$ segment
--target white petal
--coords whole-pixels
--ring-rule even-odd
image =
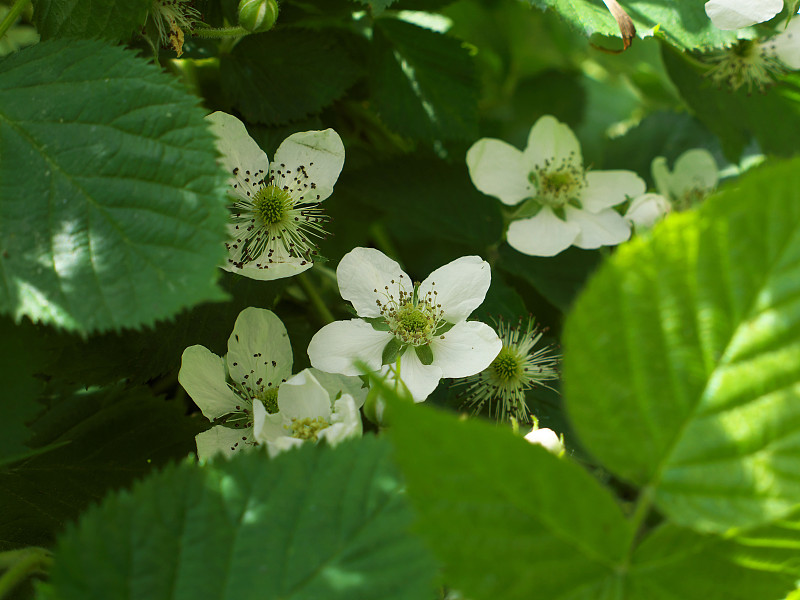
[[[780,12],[783,8],[784,0],[711,0],[705,3],[705,12],[717,28],[724,30],[733,30],[769,20]]]
[[[620,171],[593,171],[586,174],[587,186],[580,199],[583,209],[593,213],[597,213],[623,202],[629,197],[634,198],[645,193],[646,186],[643,180],[632,171],[618,170]]]
[[[195,345],[185,349],[182,356],[182,362],[178,377],[179,382],[201,410],[204,416],[210,420],[235,411],[237,405],[241,404],[241,400],[238,395],[231,390],[226,381],[225,365],[223,359],[211,352],[203,346]]]
[[[435,304],[441,304],[444,318],[451,323],[457,323],[466,319],[483,301],[491,283],[491,272],[490,265],[478,256],[463,256],[435,270],[420,284],[419,293],[421,298],[429,293]]]
[[[319,202],[329,197],[343,167],[345,152],[341,138],[332,128],[321,131],[311,131],[295,133],[282,142],[275,155],[271,171],[274,178],[273,183],[279,187],[288,187],[294,199],[306,202]]]
[[[682,196],[689,192],[699,189],[709,192],[715,188],[718,182],[718,168],[715,160],[711,153],[704,149],[692,149],[683,153],[677,158],[672,175],[672,191],[678,196]]]
[[[638,197],[633,201],[626,212],[625,217],[638,231],[649,229],[657,222],[661,220],[671,209],[671,205],[667,199],[658,194],[648,193]]]
[[[327,443],[333,446],[346,439],[354,437],[360,437],[362,433],[362,424],[359,410],[353,398],[349,395],[344,395],[335,402],[334,408],[331,418],[331,426],[319,432],[319,439],[325,439]]]
[[[549,207],[544,207],[534,217],[514,221],[510,224],[507,234],[507,242],[514,248],[523,253],[534,256],[555,256],[573,244],[580,232],[580,227],[573,223],[566,222],[558,218]]]
[[[613,209],[608,209],[596,214],[583,211],[567,206],[565,211],[568,221],[580,227],[580,233],[574,242],[575,246],[585,249],[594,249],[603,246],[616,245],[630,238],[630,224]]]
[[[283,436],[267,442],[267,450],[270,458],[273,458],[279,454],[288,450],[301,446],[304,442],[304,440],[287,436]]]
[[[234,429],[219,425],[201,433],[196,436],[196,441],[198,457],[202,460],[206,460],[218,454],[228,457],[244,449],[252,447],[252,443],[254,440],[252,428],[240,429]]]
[[[466,160],[470,176],[475,187],[483,193],[497,198],[506,205],[515,205],[525,199],[535,195],[535,187],[529,180],[530,167],[527,163],[522,152],[509,144],[499,140],[486,138],[474,143],[467,153]]]
[[[419,360],[413,348],[409,348],[400,358],[400,377],[410,392],[415,402],[422,402],[435,390],[442,376],[442,372],[440,368],[434,364],[430,365],[423,365]]]
[[[348,321],[338,321],[325,326],[313,336],[308,348],[308,353],[312,366],[323,371],[348,375],[359,375],[363,373],[356,365],[357,361],[366,363],[368,370],[377,371],[381,366],[383,350],[394,335],[390,332],[376,331],[370,324],[360,319],[352,319]]]
[[[260,387],[267,387],[267,383],[278,385],[291,375],[293,358],[291,346],[286,328],[277,316],[269,310],[250,307],[243,310],[238,316],[228,342],[228,353],[226,357],[229,372],[233,381],[256,392]]]
[[[398,300],[398,290],[402,288],[408,292],[412,292],[413,284],[397,263],[378,250],[371,248],[358,247],[345,254],[337,268],[337,280],[342,297],[352,303],[358,315],[364,317],[378,317],[381,313],[375,301],[385,301],[388,293]]]
[[[557,167],[565,163],[582,169],[582,158],[580,145],[575,135],[567,125],[560,122],[550,115],[545,115],[536,122],[529,133],[528,145],[524,153],[526,163],[538,169],[544,168],[548,164],[552,164]]]
[[[229,181],[231,185],[237,184],[237,190],[248,188],[259,189],[260,183],[268,173],[269,163],[267,156],[254,140],[250,137],[243,123],[235,117],[223,112],[215,112],[205,117],[210,123],[210,129],[217,137],[216,147],[221,154],[221,162],[230,175]]]
[[[267,413],[261,402],[254,402],[253,406],[254,426],[254,435],[256,440],[260,443],[265,443],[269,441],[273,441],[279,438],[287,435],[287,431],[283,426],[284,421],[282,415],[278,413],[271,414]]]
[[[229,236],[228,247],[228,256],[222,268],[227,271],[238,274],[256,280],[271,280],[293,276],[306,270],[313,266],[313,262],[301,258],[289,256],[288,252],[279,245],[270,257],[263,256],[255,260],[245,263],[240,268],[241,260],[240,246],[243,239],[237,235],[237,225],[230,223],[227,227]]]
[[[314,377],[309,370],[305,369],[282,384],[278,392],[278,405],[280,413],[285,420],[322,417],[329,422],[331,413],[331,400],[327,391]]]
[[[495,330],[482,322],[470,321],[456,324],[453,328],[440,337],[436,338],[430,343],[434,358],[433,365],[438,366],[442,372],[442,377],[448,378],[465,377],[478,373],[488,367],[497,356],[502,348],[502,342]]]
[[[534,427],[528,434],[524,436],[527,441],[533,444],[540,445],[552,453],[559,454],[564,450],[564,446],[560,439],[554,431],[548,428],[542,428],[538,429]]]
[[[343,375],[336,373],[328,373],[312,367],[309,370],[316,379],[328,393],[331,399],[334,400],[341,394],[348,394],[353,397],[355,403],[358,408],[364,405],[369,389],[364,383],[360,377]]]
[[[790,68],[795,70],[800,69],[800,21],[795,17],[788,25],[786,29],[767,42],[761,45],[769,52],[777,56],[780,61]]]

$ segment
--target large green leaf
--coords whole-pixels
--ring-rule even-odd
[[[59,541],[47,598],[84,600],[118,598],[157,600],[188,598],[199,600],[278,598],[289,600],[419,599],[432,596],[433,563],[420,542],[406,531],[411,517],[401,490],[401,485],[388,458],[389,445],[372,437],[344,443],[335,449],[308,444],[270,461],[265,452],[249,453],[201,467],[193,463],[170,467],[127,491],[109,496],[102,505],[87,512]]]
[[[30,448],[50,450],[15,463],[0,471],[0,549],[30,545],[50,545],[59,531],[93,502],[99,501],[108,491],[125,485],[171,459],[184,457],[194,450],[194,436],[207,424],[204,420],[185,417],[185,405],[153,397],[146,388],[127,389],[116,387],[71,394],[50,401],[50,406],[30,425],[34,435],[29,442]]]
[[[214,140],[196,100],[171,79],[130,52],[98,41],[46,41],[0,61],[0,266],[3,276],[0,286],[0,311],[84,332],[139,326],[168,316],[187,306],[224,297],[214,284],[225,250],[225,172],[216,165]]]
[[[757,525],[782,517],[800,501],[800,336],[800,169],[800,160],[760,169],[706,202],[697,212],[672,215],[647,238],[639,238],[621,247],[590,283],[565,325],[564,389],[568,407],[584,445],[617,475],[650,489],[659,508],[678,523],[705,531]]]
[[[736,39],[736,32],[721,30],[713,26],[704,9],[704,3],[700,1],[672,0],[665,0],[658,2],[634,2],[623,0],[620,4],[631,18],[639,35],[649,31],[658,25],[658,32],[665,40],[679,48],[688,49],[704,46],[718,46]],[[527,0],[534,6],[542,8],[553,8],[569,23],[588,35],[596,33],[608,36],[621,37],[617,23],[601,0]]]
[[[383,121],[400,134],[421,139],[458,139],[471,140],[477,137],[477,80],[472,59],[460,41],[442,34],[395,19],[376,19],[373,35],[369,81],[375,108]]]
[[[342,96],[361,74],[359,65],[352,59],[347,45],[354,42],[350,37],[335,31],[292,30],[273,31],[249,36],[236,45],[230,55],[222,55],[220,65],[222,86],[230,102],[250,121],[272,125],[284,124],[315,113]]]
[[[641,537],[632,535],[631,524],[625,520],[611,495],[593,478],[568,458],[559,459],[507,431],[480,422],[461,420],[414,404],[396,405],[392,407],[390,436],[397,448],[397,459],[408,479],[409,493],[419,515],[418,528],[445,565],[446,581],[474,600],[549,598],[556,600],[682,600],[780,598],[793,589],[800,571],[796,558],[799,546],[796,521],[777,524],[729,538],[693,532],[668,523]]]
[[[135,31],[144,25],[148,10],[153,4],[152,0],[104,0],[100,2],[90,2],[78,0],[33,0],[34,20],[38,31],[43,39],[62,37],[104,38],[113,41],[126,40]]]

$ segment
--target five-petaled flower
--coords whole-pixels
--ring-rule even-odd
[[[253,411],[259,408],[270,414],[277,413],[287,402],[282,396],[293,397],[294,386],[282,391],[286,384],[292,381],[292,350],[286,329],[278,317],[269,310],[250,307],[240,312],[228,341],[228,353],[222,358],[202,346],[197,345],[186,348],[182,356],[182,363],[178,378],[181,384],[208,419],[215,423],[214,427],[197,435],[196,440],[199,458],[204,459],[218,453],[229,455],[256,444],[253,427]],[[356,399],[359,407],[367,395],[359,379],[314,372],[330,395],[348,394]]]
[[[215,112],[207,117],[217,137],[223,163],[230,173],[231,193],[234,201],[231,207],[230,241],[226,244],[229,254],[225,269],[254,279],[267,280],[291,276],[310,268],[317,250],[314,240],[325,236],[327,218],[318,204],[330,196],[344,163],[344,147],[338,134],[333,129],[295,133],[281,143],[271,164],[266,155],[248,134],[242,122],[227,113]]]
[[[465,320],[483,301],[490,284],[490,266],[478,256],[461,257],[436,270],[420,284],[415,285],[396,262],[377,250],[369,248],[356,248],[343,257],[337,269],[337,278],[342,297],[351,302],[360,318],[328,324],[315,334],[308,348],[308,353],[313,366],[323,371],[353,375],[361,374],[361,362],[370,370],[378,371],[382,365],[395,364],[395,371],[417,402],[423,401],[436,387],[441,378],[464,377],[479,372],[489,365],[501,349],[502,342],[492,328],[483,323]]]
[[[523,152],[501,140],[484,138],[472,145],[467,154],[467,163],[472,181],[479,190],[510,206],[521,205],[512,215],[507,234],[508,243],[520,252],[536,256],[554,256],[572,245],[586,249],[619,244],[630,237],[630,224],[612,207],[645,192],[644,181],[631,171],[588,171],[584,169],[579,142],[569,127],[550,116],[543,116],[535,123],[529,135],[527,147]]]

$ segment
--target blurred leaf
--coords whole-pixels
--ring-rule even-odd
[[[66,37],[101,38],[113,41],[124,41],[144,25],[148,11],[152,6],[152,0],[104,0],[100,2],[90,2],[70,0],[33,0],[34,22],[42,39]]]
[[[49,583],[43,598],[83,600],[125,598],[144,600],[190,598],[197,600],[260,598],[348,600],[358,599],[417,600],[432,595],[433,564],[421,543],[406,532],[411,515],[405,503],[400,483],[388,458],[389,446],[373,437],[346,442],[335,449],[307,444],[269,461],[265,452],[252,452],[201,467],[195,464],[174,465],[136,485],[130,492],[115,493],[87,513],[60,538]]]
[[[151,323],[201,301],[220,299],[223,295],[214,284],[225,249],[224,171],[216,165],[214,140],[194,99],[168,77],[131,52],[96,41],[46,41],[0,61],[0,208],[0,265],[4,272],[4,284],[0,289],[0,309],[19,320],[23,315],[70,330],[92,332]]]
[[[800,500],[800,486],[795,467],[800,457],[800,403],[796,400],[800,383],[800,295],[800,205],[795,201],[800,180],[800,160],[754,171],[704,203],[697,212],[671,215],[646,238],[638,238],[620,247],[591,280],[565,325],[564,387],[568,410],[585,447],[620,477],[649,488],[659,509],[677,523],[700,530],[724,531],[732,527],[750,527],[784,517]]]
[[[369,82],[376,111],[387,125],[402,135],[428,140],[439,139],[458,139],[471,140],[477,136],[477,110],[478,84],[471,57],[460,41],[442,34],[398,20],[386,18],[376,20],[373,33]]]
[[[98,501],[110,490],[128,485],[135,479],[174,458],[182,458],[194,450],[194,436],[206,425],[202,420],[185,418],[183,404],[153,397],[146,388],[115,388],[77,392],[51,401],[50,405],[31,425],[34,435],[30,442],[32,449],[62,443],[60,447],[13,464],[0,472],[0,549],[34,545],[50,546],[58,532],[92,503]]]
[[[247,37],[237,44],[231,54],[222,56],[220,64],[222,85],[231,103],[250,121],[272,125],[281,125],[317,112],[342,96],[361,74],[361,68],[351,57],[344,44],[344,34],[332,30],[318,31],[292,29],[271,31]]]

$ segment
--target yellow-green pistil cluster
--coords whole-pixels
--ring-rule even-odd
[[[431,289],[422,296],[418,296],[418,286],[411,292],[406,292],[401,282],[396,299],[390,292],[390,286],[384,288],[385,300],[376,300],[382,316],[394,336],[403,344],[417,347],[429,344],[433,339],[439,326],[444,323],[442,307],[437,301],[438,293],[435,289],[435,282],[431,284]],[[391,285],[396,283],[393,279]]]
[[[774,83],[774,77],[785,72],[785,68],[779,60],[768,52],[764,45],[752,40],[740,40],[735,44],[708,58],[715,65],[705,74],[720,87],[727,87],[734,91],[744,86],[749,94],[755,89],[761,92]]]
[[[230,258],[229,262],[238,269],[250,264],[262,269],[268,269],[270,265],[288,257],[299,259],[303,265],[318,253],[314,239],[323,239],[327,233],[323,225],[329,220],[317,202],[319,198],[315,183],[309,181],[306,167],[302,165],[293,170],[282,165],[267,177],[263,170],[253,173],[245,170],[243,179],[250,186],[257,188],[254,193],[242,186],[245,197],[240,197],[232,206],[231,220],[235,225],[235,241],[226,245],[238,258]],[[282,182],[291,179],[292,189],[287,185],[279,186],[275,183],[280,178]],[[235,176],[241,176],[237,168],[232,171]]]
[[[503,344],[501,351],[489,367],[480,373],[457,381],[456,384],[466,385],[464,405],[470,407],[475,414],[488,404],[489,413],[498,420],[506,421],[513,418],[520,422],[526,423],[531,421],[531,413],[525,400],[525,392],[535,386],[549,387],[545,382],[557,379],[559,375],[557,368],[561,357],[552,352],[552,347],[547,346],[531,352],[542,336],[542,332],[530,318],[524,328],[521,320],[514,328],[502,321],[499,323],[498,332]]]
[[[563,218],[563,207],[568,204],[581,209],[580,199],[586,186],[585,172],[578,157],[572,153],[557,163],[550,159],[546,159],[541,167],[530,172],[528,178],[536,187],[536,195],[525,202],[518,210],[515,218],[523,218],[537,213],[542,206],[547,206],[553,209],[557,215]]]
[[[321,431],[329,427],[330,423],[325,419],[321,417],[308,417],[304,418],[293,418],[291,424],[285,427],[289,429],[291,437],[303,440],[310,440],[316,442]]]

